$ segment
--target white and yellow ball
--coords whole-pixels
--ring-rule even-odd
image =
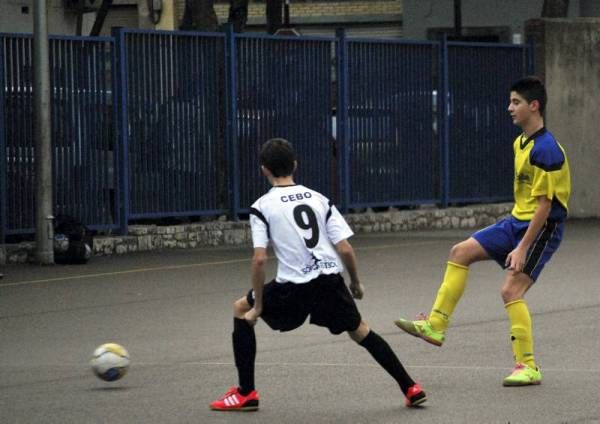
[[[127,373],[130,362],[129,355],[126,349],[121,345],[114,343],[108,343],[101,345],[95,349],[91,363],[92,369],[95,375],[101,379],[107,381],[115,381],[121,378]]]

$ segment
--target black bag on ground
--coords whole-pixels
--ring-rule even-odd
[[[54,257],[55,263],[64,264],[86,264],[91,256],[92,236],[88,228],[81,222],[75,218],[67,215],[58,215],[54,221],[54,232],[55,236],[54,251]]]

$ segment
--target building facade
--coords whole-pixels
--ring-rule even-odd
[[[103,0],[47,0],[48,33],[62,35],[89,35],[94,23],[98,9]],[[35,0],[0,0],[0,32],[9,33],[33,33],[33,5]],[[139,27],[138,0],[114,0],[106,17],[101,35],[110,34],[110,28],[114,26]]]
[[[501,2],[494,0],[461,0],[461,33],[460,40],[511,43],[525,43],[524,26],[527,20],[541,17],[544,0],[506,0]],[[402,0],[403,22],[403,34],[406,39],[437,40],[444,34],[451,40],[457,38],[455,31],[454,0]],[[594,0],[569,0],[568,18],[591,17],[600,17],[600,1]]]
[[[345,28],[349,35],[376,37],[402,37],[402,0],[321,0],[317,1],[305,0],[292,0],[289,5],[290,24],[302,35],[334,35],[336,28]],[[149,18],[147,0],[114,0],[102,27],[101,35],[109,35],[113,26],[141,28],[178,29],[181,23],[185,7],[185,0],[162,0],[157,2],[162,8],[161,22],[155,25]],[[47,0],[48,10],[48,28],[50,34],[75,35],[79,32],[83,35],[88,35],[94,23],[98,8],[103,0]],[[0,5],[0,32],[17,33],[31,33],[33,29],[33,0],[1,0]],[[264,0],[250,0],[249,5],[246,32],[266,33],[266,4]],[[215,9],[220,24],[227,22],[229,4],[229,0],[216,0]]]

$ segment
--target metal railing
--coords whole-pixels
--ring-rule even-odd
[[[508,89],[517,78],[532,72],[531,46],[472,43],[349,39],[341,32],[335,37],[286,37],[225,33],[175,32],[115,29],[112,37],[51,37],[50,50],[55,214],[70,214],[96,230],[126,232],[129,221],[170,217],[229,214],[232,219],[247,212],[251,203],[269,188],[258,168],[259,145],[271,136],[291,139],[299,155],[297,181],[327,194],[343,210],[366,207],[489,202],[511,199],[512,187],[511,139],[518,132],[507,117]],[[31,35],[0,34],[0,236],[34,232],[34,163],[32,126]]]

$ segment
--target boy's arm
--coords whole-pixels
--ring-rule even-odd
[[[251,264],[251,280],[254,293],[254,307],[244,315],[249,324],[254,325],[262,312],[263,300],[263,289],[266,275],[265,271],[267,259],[267,248],[258,247],[254,248],[254,252]]]
[[[364,294],[364,288],[360,282],[358,277],[357,262],[353,247],[351,245],[347,240],[342,240],[335,245],[337,251],[341,258],[350,277],[351,281],[349,287],[354,298],[361,299]]]
[[[520,272],[523,270],[529,248],[546,222],[551,210],[552,201],[544,195],[537,197],[537,206],[533,217],[522,239],[518,245],[513,251],[509,253],[506,260],[506,264],[509,270],[516,272]]]

